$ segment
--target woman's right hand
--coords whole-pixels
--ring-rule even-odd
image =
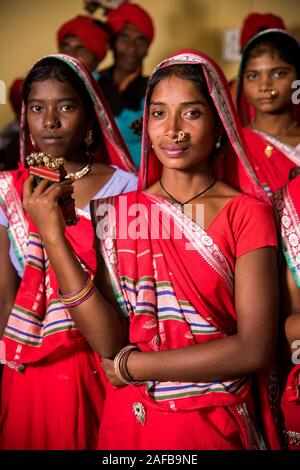
[[[74,189],[72,185],[72,180],[68,180],[61,183],[54,183],[49,186],[49,182],[46,180],[42,180],[34,190],[33,187],[33,176],[31,176],[24,182],[23,193],[23,206],[36,225],[43,239],[51,241],[55,241],[64,236],[65,227],[65,223],[58,200],[63,195],[72,193]]]

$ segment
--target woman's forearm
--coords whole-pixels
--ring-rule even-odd
[[[247,375],[251,375],[268,363],[272,355],[272,351],[266,350],[262,347],[249,346],[246,341],[235,335],[226,338],[174,350],[162,351],[146,353],[137,352],[133,351],[129,357],[127,365],[129,373],[134,380],[141,381],[148,380],[190,382],[201,382],[224,381],[233,379]]]
[[[127,338],[127,333],[119,314],[113,306],[102,296],[100,292],[96,289],[93,295],[87,300],[80,305],[69,309],[69,312],[73,319],[76,325],[87,339],[93,349],[101,355],[105,357],[113,357],[118,350],[126,344]],[[80,290],[88,277],[66,239],[63,236],[54,240],[50,240],[44,237],[43,240],[50,262],[55,272],[62,294],[68,294]]]

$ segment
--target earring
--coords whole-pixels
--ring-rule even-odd
[[[218,151],[220,149],[222,145],[221,142],[221,135],[219,135],[217,142],[215,143],[215,147]]]
[[[93,133],[92,129],[88,129],[86,134],[85,139],[84,139],[87,146],[88,148],[91,144],[92,146],[93,140]]]
[[[31,132],[29,135],[31,143],[33,147],[36,147],[35,141],[34,140],[31,134]]]

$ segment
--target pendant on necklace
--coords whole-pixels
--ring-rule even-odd
[[[273,146],[269,144],[265,147],[264,151],[264,155],[265,154],[267,158],[271,158],[273,151]]]

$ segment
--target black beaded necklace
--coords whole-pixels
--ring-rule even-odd
[[[184,205],[187,204],[196,198],[202,195],[215,185],[216,181],[217,183],[217,178],[214,178],[214,179],[210,185],[185,202],[181,202],[179,201],[168,192],[163,185],[162,180],[161,178],[160,181],[160,185],[164,192],[170,197],[172,201],[180,205],[181,211],[183,212]]]

